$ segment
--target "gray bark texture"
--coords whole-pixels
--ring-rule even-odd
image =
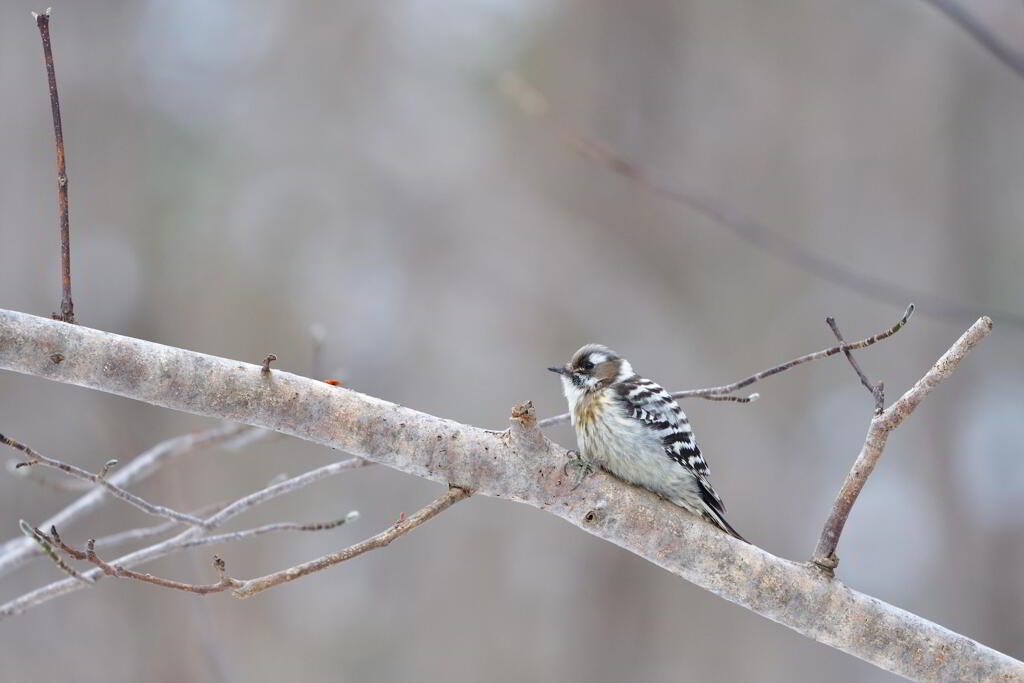
[[[782,559],[730,537],[650,493],[602,474],[589,477],[574,491],[564,475],[565,449],[548,440],[537,426],[530,403],[514,409],[509,430],[487,430],[440,418],[346,389],[281,371],[261,372],[261,366],[193,352],[12,311],[0,310],[0,368],[110,393],[180,411],[262,427],[341,450],[422,478],[467,489],[475,493],[524,503],[556,515],[583,530],[619,546],[711,592],[814,639],[897,674],[919,681],[1024,681],[1024,663],[906,611],[856,591],[807,564]]]

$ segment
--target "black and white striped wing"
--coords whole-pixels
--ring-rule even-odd
[[[707,505],[718,513],[725,513],[725,505],[709,482],[709,469],[695,440],[692,429],[686,416],[674,398],[663,388],[655,382],[638,376],[615,385],[618,395],[627,414],[654,431],[661,440],[667,456],[693,472],[701,488],[702,497]]]

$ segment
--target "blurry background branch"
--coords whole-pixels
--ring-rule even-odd
[[[593,476],[572,492],[561,474],[565,451],[543,437],[529,403],[515,409],[510,429],[504,432],[479,429],[282,371],[263,372],[260,367],[9,311],[0,311],[0,368],[112,393],[176,410],[248,423],[347,451],[399,470],[475,493],[509,499],[546,510],[588,532],[616,544],[712,592],[817,640],[891,671],[918,680],[989,680],[1024,676],[1024,664],[933,623],[851,589],[814,568],[775,557],[757,547],[735,541],[653,495],[605,475]],[[4,608],[9,615],[43,597],[37,593]],[[184,543],[201,535],[202,527],[193,527],[167,543]],[[961,356],[973,345],[961,341],[949,352]],[[73,590],[83,582],[71,576],[59,590]],[[148,558],[138,555],[117,561],[125,566]],[[922,382],[929,390],[939,381],[929,373]],[[939,362],[945,375],[953,369],[948,356]],[[55,364],[48,358],[57,349],[66,360]],[[917,403],[928,392],[914,388]],[[223,518],[237,503],[214,516]]]
[[[968,33],[995,57],[1019,76],[1024,77],[1024,50],[1016,48],[1002,39],[987,25],[977,16],[967,9],[968,2],[961,2],[957,0],[924,0],[936,8]]]
[[[790,235],[740,213],[724,202],[683,187],[671,184],[656,177],[652,172],[617,152],[606,142],[583,132],[571,122],[565,120],[554,111],[546,95],[515,72],[506,72],[500,79],[499,88],[526,114],[544,120],[565,143],[587,159],[635,183],[649,192],[689,209],[728,229],[738,238],[808,274],[879,302],[900,306],[908,300],[920,302],[924,316],[958,322],[977,316],[977,307],[960,303],[931,293],[911,289],[864,273],[821,255]],[[1024,329],[1024,314],[998,310],[999,320]]]

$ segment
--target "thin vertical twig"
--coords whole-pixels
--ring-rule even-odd
[[[62,270],[62,298],[60,312],[53,314],[53,319],[75,324],[74,312],[71,291],[70,240],[68,190],[68,180],[66,169],[65,153],[57,85],[49,30],[50,8],[47,8],[43,13],[32,13],[41,37],[47,74],[55,138],[57,175],[58,204]]]

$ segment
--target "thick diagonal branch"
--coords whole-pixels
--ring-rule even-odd
[[[649,493],[603,474],[592,475],[574,492],[561,474],[565,451],[542,436],[529,406],[515,413],[510,430],[498,432],[466,425],[279,370],[265,377],[259,366],[206,355],[0,309],[0,368],[91,388],[182,411],[264,427],[335,448],[420,477],[543,509],[710,591],[822,643],[835,647],[897,674],[924,681],[992,680],[1024,678],[1024,664],[934,623],[856,591],[806,565],[778,558],[752,545],[741,543]],[[48,357],[59,351],[66,359],[57,365]]]

